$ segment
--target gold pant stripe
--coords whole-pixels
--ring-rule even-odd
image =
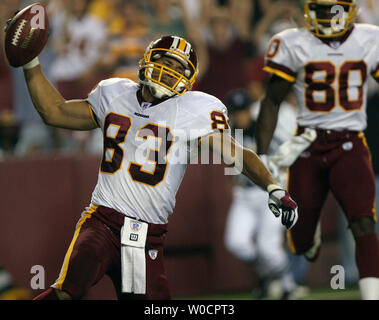
[[[369,153],[369,157],[371,164],[372,162],[372,157],[370,149],[368,145],[367,140],[363,132],[360,132],[358,135],[359,137],[362,141],[364,145],[367,149]],[[374,201],[372,209],[373,218],[375,222],[377,222],[376,207],[376,201],[374,198]]]
[[[65,256],[64,261],[59,277],[53,286],[55,288],[59,290],[62,290],[62,286],[67,274],[69,263],[70,258],[73,250],[73,248],[78,237],[82,226],[87,219],[91,218],[93,212],[95,212],[97,208],[97,206],[93,205],[90,209],[83,214],[78,223],[76,227],[74,235],[70,245],[67,251]]]
[[[296,251],[294,243],[292,238],[291,231],[289,230],[287,230],[287,233],[288,245],[290,249],[293,254],[296,254]]]

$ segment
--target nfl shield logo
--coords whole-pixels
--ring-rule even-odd
[[[156,259],[158,254],[158,250],[152,249],[148,251],[148,253],[151,259],[154,260]]]
[[[147,102],[142,102],[141,107],[144,111],[145,110],[149,108],[152,104]]]
[[[341,43],[338,41],[332,41],[334,42],[330,42],[331,47],[335,49],[337,49],[340,45]]]
[[[136,232],[138,232],[140,230],[141,226],[141,224],[140,223],[136,221],[132,221],[131,224],[131,229]]]

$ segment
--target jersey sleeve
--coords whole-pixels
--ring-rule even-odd
[[[94,119],[101,128],[103,128],[104,120],[108,112],[109,107],[114,99],[122,93],[122,84],[127,80],[116,78],[112,78],[99,82],[96,87],[92,90],[88,96],[87,101],[89,103],[91,112]]]
[[[227,109],[223,103],[218,99],[210,95],[194,92],[189,95],[184,103],[181,103],[180,114],[178,118],[178,128],[184,129],[187,134],[188,140],[195,140],[211,134],[217,131],[224,131],[230,129],[228,114]]]
[[[370,72],[373,78],[378,79],[379,79],[379,42],[377,42],[373,49],[374,52],[373,57],[375,57],[373,62],[371,68]],[[379,38],[379,34],[378,32],[378,36]]]
[[[88,96],[87,101],[89,103],[92,119],[97,123],[99,127],[103,127],[100,123],[101,115],[105,113],[104,112],[100,101],[101,93],[101,83],[100,81],[90,93]]]
[[[227,109],[223,103],[215,97],[199,92],[190,92],[189,94],[184,95],[180,104],[176,127],[182,136],[187,142],[187,151],[191,160],[198,157],[198,152],[199,140],[215,132],[220,131],[230,130],[229,120],[228,116]]]
[[[296,81],[298,66],[297,60],[295,55],[293,47],[290,42],[286,37],[281,34],[278,34],[272,38],[268,46],[265,58],[264,70],[269,73],[274,74],[288,81],[292,82]]]

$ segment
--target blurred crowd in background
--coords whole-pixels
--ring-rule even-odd
[[[48,45],[40,57],[43,68],[47,76],[66,99],[85,98],[91,90],[100,80],[111,77],[127,77],[137,81],[138,62],[148,44],[162,35],[172,34],[188,38],[198,50],[200,73],[194,89],[215,95],[225,103],[228,93],[234,89],[243,88],[248,90],[253,101],[258,101],[262,96],[267,75],[262,70],[264,55],[269,40],[275,33],[291,27],[304,26],[302,0],[113,0],[44,0],[47,5],[51,31]],[[102,147],[99,129],[92,132],[75,132],[49,128],[42,123],[30,100],[23,78],[22,70],[9,68],[4,58],[3,41],[4,33],[0,31],[0,156],[23,156],[55,152],[74,153],[101,153]],[[372,0],[359,0],[361,11],[359,16],[360,22],[379,23],[379,6]],[[33,2],[18,0],[2,0],[0,4],[0,22],[3,27],[7,19],[13,16],[15,11]],[[370,96],[376,100],[378,91],[374,86]],[[375,121],[379,117],[375,111],[372,117]]]
[[[291,27],[304,26],[303,9],[303,0],[122,0],[45,0],[48,10],[50,29],[49,43],[39,58],[47,76],[66,99],[85,98],[91,90],[100,80],[111,77],[127,77],[137,81],[138,62],[148,44],[162,35],[172,34],[188,38],[194,45],[198,53],[200,73],[194,89],[215,95],[225,103],[228,93],[234,89],[241,88],[247,89],[253,101],[258,101],[262,96],[267,75],[262,70],[264,55],[269,40],[275,33]],[[43,124],[33,107],[25,85],[21,68],[15,69],[9,68],[4,58],[3,47],[0,50],[0,156],[23,156],[56,152],[71,153],[83,152],[97,154],[102,152],[100,130],[89,132],[73,132],[65,130],[49,128]],[[0,5],[0,22],[3,27],[7,19],[13,16],[14,12],[35,1],[9,0],[1,0]],[[374,0],[361,0],[359,4],[361,8],[360,18],[361,22],[379,23],[379,7]],[[4,33],[0,32],[0,46],[3,46]],[[374,97],[377,91],[373,90]]]
[[[111,77],[127,77],[137,81],[138,62],[148,44],[163,35],[171,34],[185,37],[193,43],[198,52],[200,73],[194,89],[215,95],[225,103],[228,92],[237,88],[247,88],[255,102],[263,95],[264,83],[268,77],[262,70],[264,53],[270,36],[281,30],[303,24],[302,10],[299,2],[292,0],[269,1],[265,0],[87,0],[46,0],[51,31],[48,45],[40,56],[40,61],[47,76],[66,99],[85,98],[91,90],[100,80]],[[102,152],[100,130],[89,132],[73,132],[65,130],[49,128],[42,123],[31,103],[23,78],[22,69],[10,69],[2,56],[0,62],[0,155],[24,156],[56,152],[71,153],[85,152],[94,154]],[[19,9],[34,1],[2,0],[0,4],[0,21],[2,25]],[[2,47],[4,35],[1,31],[0,41]],[[0,55],[4,55],[2,49]]]

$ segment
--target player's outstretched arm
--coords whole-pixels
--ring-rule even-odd
[[[209,144],[210,151],[220,154],[225,162],[229,164],[232,164],[237,168],[254,183],[269,193],[269,198],[268,202],[269,208],[277,218],[281,216],[281,222],[287,229],[291,229],[296,223],[298,218],[297,205],[286,190],[280,187],[270,172],[260,158],[255,152],[240,145],[229,133],[218,132],[209,136],[206,140]]]
[[[279,109],[280,105],[289,93],[291,90],[293,83],[286,80],[278,76],[273,75],[270,80],[267,87],[265,96],[262,101],[260,111],[258,118],[256,131],[257,149],[257,154],[267,154],[271,140],[273,136],[277,122]]]
[[[270,184],[278,184],[271,173],[256,153],[252,150],[245,148],[234,139],[229,133],[223,132],[217,132],[202,140],[202,144],[205,141],[209,141],[209,149],[213,152],[220,154],[225,163],[231,164],[237,168],[255,184],[266,190]]]
[[[98,127],[92,117],[89,105],[85,100],[74,100],[66,101],[53,85],[49,81],[45,76],[39,64],[30,68],[24,68],[25,79],[31,98],[36,109],[45,123],[52,126],[68,129],[79,130],[90,130]]]

